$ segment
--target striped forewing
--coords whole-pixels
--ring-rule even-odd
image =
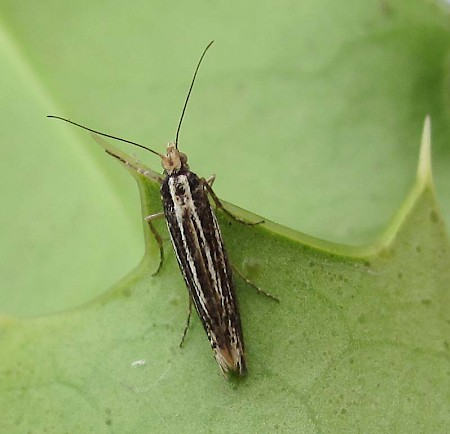
[[[166,177],[161,186],[161,193],[167,224],[178,262],[195,307],[210,341],[216,359],[224,373],[231,371],[243,375],[246,371],[244,356],[244,345],[238,308],[231,269],[223,243],[218,223],[207,196],[204,185],[195,173],[185,170]]]

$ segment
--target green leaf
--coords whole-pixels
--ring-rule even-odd
[[[445,219],[450,223],[449,82],[449,16],[433,2],[420,0],[363,2],[351,0],[344,5],[336,1],[227,2],[216,5],[200,0],[175,5],[159,0],[130,5],[123,2],[100,3],[83,0],[72,2],[4,0],[0,6],[0,39],[2,116],[0,169],[2,174],[1,257],[0,311],[15,315],[36,315],[72,308],[101,294],[138,263],[144,250],[137,193],[131,179],[95,147],[88,136],[44,117],[48,114],[63,115],[92,127],[146,144],[160,151],[173,136],[194,66],[203,48],[212,39],[216,40],[201,68],[179,140],[197,173],[206,177],[216,172],[215,191],[220,197],[281,224],[321,238],[352,245],[372,243],[391,218],[412,182],[417,137],[425,114],[431,114],[434,126],[435,180]],[[160,167],[153,155],[137,154],[151,167]]]
[[[187,306],[183,283],[172,251],[167,254],[163,270],[156,276],[150,275],[158,262],[153,243],[147,234],[149,251],[138,268],[106,294],[84,306],[61,314],[25,320],[3,318],[1,324],[0,382],[2,389],[0,406],[9,410],[0,423],[3,432],[25,432],[36,428],[43,432],[201,432],[205,431],[255,432],[280,430],[284,432],[444,432],[450,423],[449,371],[450,299],[448,284],[450,277],[450,245],[435,198],[431,174],[429,125],[427,121],[424,131],[417,181],[393,222],[377,245],[369,249],[352,248],[321,241],[270,223],[249,227],[228,219],[219,213],[226,242],[233,262],[256,282],[280,298],[279,304],[256,294],[242,282],[237,283],[248,350],[249,376],[241,382],[231,383],[222,379],[200,324],[196,317],[183,349],[178,347]],[[158,183],[136,173],[144,212],[152,212],[159,207]],[[247,214],[233,207],[241,215]]]
[[[36,2],[4,0],[0,6],[0,93],[2,97],[1,159],[2,186],[0,296],[0,432],[119,432],[180,431],[446,432],[448,426],[449,390],[448,241],[443,222],[450,222],[449,16],[440,4],[422,0],[365,2],[268,1],[212,3],[199,0],[175,4],[154,0],[150,2]],[[46,114],[64,115],[89,126],[141,142],[161,152],[164,143],[172,138],[197,57],[212,38],[216,41],[202,67],[181,133],[181,147],[189,156],[192,168],[200,175],[218,174],[215,189],[220,197],[293,229],[270,224],[253,228],[238,226],[219,213],[228,250],[236,265],[255,282],[281,299],[280,306],[258,295],[240,280],[237,284],[248,350],[250,377],[238,384],[223,381],[198,320],[194,320],[184,348],[177,348],[187,313],[187,296],[168,242],[163,273],[152,279],[158,252],[147,232],[143,243],[137,192],[130,176],[96,147],[87,135],[45,119]],[[417,137],[426,112],[433,116],[435,184],[442,212],[438,211],[428,169],[418,180],[391,224],[386,225],[413,182]],[[145,213],[160,207],[156,184],[139,181]],[[106,291],[141,260],[143,248],[148,250],[138,269]],[[153,169],[157,164],[153,156],[138,154]],[[144,366],[130,365],[143,358]]]

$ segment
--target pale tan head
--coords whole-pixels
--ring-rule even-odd
[[[182,169],[188,169],[189,167],[187,164],[187,156],[183,153],[178,150],[174,142],[169,142],[167,146],[166,155],[161,155],[161,164],[164,169],[168,175],[171,175],[172,173],[180,171]]]

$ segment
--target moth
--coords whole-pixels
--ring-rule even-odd
[[[160,193],[164,211],[145,218],[159,245],[161,256],[157,273],[162,266],[164,254],[162,241],[153,224],[154,219],[165,217],[172,244],[189,293],[189,315],[182,339],[183,343],[190,320],[192,303],[193,303],[210,342],[216,360],[224,375],[233,374],[243,377],[246,373],[245,347],[232,270],[224,245],[219,225],[209,197],[211,197],[216,206],[235,219],[244,223],[253,224],[242,221],[224,208],[211,188],[215,176],[207,180],[201,178],[191,171],[187,162],[187,156],[178,150],[178,136],[194,83],[201,63],[213,40],[204,50],[199,60],[192,79],[177,128],[175,141],[168,144],[165,155],[139,144],[91,129],[67,119],[56,116],[49,116],[72,124],[97,134],[125,142],[145,149],[159,156],[164,170],[164,177],[161,182]],[[106,149],[109,154],[118,159],[124,164],[134,167],[132,163]]]

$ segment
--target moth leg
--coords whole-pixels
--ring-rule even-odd
[[[159,212],[145,217],[145,219],[148,223],[151,231],[155,239],[158,244],[160,252],[160,260],[159,265],[155,273],[153,273],[153,276],[158,274],[162,267],[164,259],[164,254],[163,241],[161,236],[155,227],[152,222],[157,219],[164,217],[164,213],[163,212]]]
[[[162,182],[162,177],[158,174],[143,166],[139,164],[139,163],[135,158],[135,162],[133,163],[126,159],[126,156],[120,155],[115,151],[110,149],[111,145],[96,134],[91,135],[97,143],[99,143],[104,149],[106,153],[120,161],[121,163],[139,173],[147,178],[151,179],[160,183]]]
[[[215,175],[212,176],[214,177],[212,180],[210,185],[209,181],[212,177],[207,180],[203,179],[202,177],[201,181],[206,188],[208,193],[210,194],[217,208],[221,209],[223,212],[236,221],[240,223],[253,226],[253,225],[257,225],[265,222],[263,220],[256,222],[248,222],[236,216],[225,208],[218,197],[217,196],[212,189],[211,185],[214,181],[215,179]]]
[[[182,336],[180,344],[180,348],[183,346],[185,338],[187,334],[188,329],[189,329],[192,312],[192,300],[190,296],[189,295],[189,300],[188,315],[186,323]]]
[[[208,178],[206,180],[207,184],[208,183],[210,187],[212,187],[214,182],[216,178],[216,176],[217,175],[213,174]]]
[[[251,281],[242,274],[235,265],[231,264],[231,266],[234,272],[249,285],[253,287],[257,292],[279,303],[280,301],[278,298],[267,292],[258,287],[258,286]]]

